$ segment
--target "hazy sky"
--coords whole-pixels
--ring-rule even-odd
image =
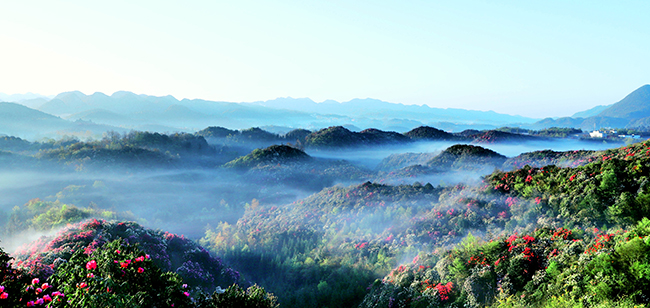
[[[232,101],[268,100],[278,97],[309,97],[316,101],[331,99],[340,101],[369,97],[397,103],[486,110],[536,117],[565,116],[597,105],[614,103],[635,89],[650,82],[650,1],[262,1],[1,1],[0,9],[0,92],[9,94],[31,92],[49,95],[77,89],[87,94],[125,90],[141,94]]]

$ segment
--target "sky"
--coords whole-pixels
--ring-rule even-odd
[[[381,1],[244,1],[4,1],[0,3],[0,92],[10,94],[29,92],[50,95],[76,90],[89,94],[100,92],[108,94],[123,90],[141,94],[238,102],[260,101],[283,97],[308,97],[318,102],[326,100],[348,101],[354,98],[374,98],[394,103],[428,105],[432,107],[486,110],[537,118],[567,116],[596,106],[615,103],[640,86],[650,83],[650,1]]]

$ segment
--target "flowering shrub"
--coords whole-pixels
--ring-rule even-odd
[[[81,250],[75,251],[68,261],[61,262],[54,270],[54,274],[46,281],[32,276],[27,272],[11,267],[11,258],[0,249],[0,307],[186,307],[207,308],[211,307],[230,308],[248,307],[271,308],[278,307],[275,297],[256,285],[245,291],[237,285],[233,285],[224,291],[218,288],[211,296],[196,288],[189,287],[178,274],[163,271],[155,265],[150,256],[134,245],[126,244],[124,240],[118,239],[102,246],[88,254]]]
[[[642,306],[648,304],[650,297],[650,276],[645,274],[650,265],[650,219],[644,219],[628,230],[611,230],[607,233],[591,227],[587,230],[559,228],[538,228],[534,233],[521,236],[514,234],[498,240],[470,246],[466,241],[450,251],[442,251],[421,256],[416,264],[412,263],[398,266],[381,281],[375,282],[360,307],[472,307],[493,305],[497,307],[529,306],[552,307],[558,298],[568,302],[567,306],[617,306],[620,302],[622,307]],[[514,299],[517,305],[505,305]]]
[[[69,259],[72,255],[79,253],[90,255],[107,243],[109,239],[122,239],[126,244],[137,243],[144,252],[151,257],[151,261],[164,271],[176,272],[192,286],[201,288],[206,291],[210,291],[219,286],[227,286],[239,282],[239,273],[223,265],[220,259],[211,256],[208,251],[182,236],[145,228],[133,222],[109,222],[94,219],[83,223],[72,225],[62,230],[53,238],[44,237],[28,245],[22,247],[15,253],[17,266],[25,268],[32,274],[39,277],[49,277],[53,272],[57,264]],[[121,259],[117,265],[125,269],[133,267],[137,260]],[[83,265],[91,267],[98,266],[93,263]],[[146,271],[146,267],[142,267],[142,271]]]
[[[39,305],[60,303],[65,301],[65,295],[50,284],[30,275],[26,272],[12,267],[12,258],[9,256],[0,248],[0,307],[29,307]]]
[[[124,240],[118,239],[104,245],[90,254],[86,254],[83,250],[77,250],[68,261],[57,267],[55,273],[50,279],[53,285],[59,285],[66,295],[66,302],[59,307],[73,306],[94,307],[190,307],[192,303],[188,295],[184,294],[183,282],[181,277],[174,273],[164,272],[156,266],[149,256],[135,246],[126,244]]]

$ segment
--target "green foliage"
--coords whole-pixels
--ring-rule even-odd
[[[274,308],[279,307],[276,297],[272,294],[268,293],[262,288],[256,285],[254,285],[245,290],[237,285],[232,285],[222,293],[215,292],[209,297],[205,299],[198,299],[197,307],[206,308]]]
[[[458,144],[448,148],[428,162],[427,165],[439,171],[476,169],[487,166],[493,169],[501,166],[505,162],[506,157],[491,150],[478,146]]]
[[[511,133],[498,130],[490,130],[468,136],[473,139],[472,141],[476,143],[486,143],[509,142],[533,141],[540,139],[534,136],[526,135],[515,133]]]
[[[259,165],[268,164],[277,164],[291,162],[297,162],[309,160],[311,157],[301,150],[296,148],[284,145],[274,145],[264,149],[256,149],[248,155],[238,158],[225,164],[224,167],[239,168],[251,168]]]
[[[538,136],[547,137],[560,138],[564,138],[568,137],[572,135],[582,134],[583,133],[581,129],[561,127],[551,127],[534,132],[531,134]]]
[[[221,164],[231,159],[233,154],[223,148],[219,149],[209,145],[203,136],[184,133],[165,134],[146,132],[133,131],[123,135],[116,132],[107,132],[102,140],[83,142],[76,141],[71,143],[63,143],[58,146],[54,143],[50,145],[41,144],[41,151],[34,156],[42,160],[60,162],[76,166],[78,171],[88,167],[95,168],[108,168],[142,166],[159,168],[164,167],[191,166],[205,166]]]
[[[10,236],[27,230],[48,231],[85,220],[94,217],[100,218],[104,216],[109,216],[115,219],[134,219],[132,215],[125,213],[118,213],[94,207],[79,208],[71,204],[65,204],[58,201],[45,201],[38,199],[32,199],[21,207],[14,207],[10,214],[8,221],[5,225],[2,233]]]
[[[332,126],[312,133],[305,137],[305,147],[322,148],[360,147],[384,145],[387,144],[398,144],[408,142],[411,140],[409,137],[395,132],[387,132],[375,129],[367,129],[360,132],[353,132],[341,126]]]
[[[454,135],[438,129],[432,127],[426,126],[421,126],[416,128],[415,128],[404,134],[406,136],[414,140],[453,140],[458,139]]]

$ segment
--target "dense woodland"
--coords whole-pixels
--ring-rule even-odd
[[[299,129],[280,136],[255,128],[243,130],[210,127],[196,133],[161,134],[145,132],[107,133],[103,139],[82,141],[71,138],[31,142],[14,137],[0,137],[0,169],[7,174],[36,171],[64,177],[48,191],[38,191],[30,198],[0,211],[0,246],[31,233],[45,235],[12,251],[0,250],[0,302],[2,306],[97,307],[448,307],[644,307],[650,300],[650,142],[613,144],[609,150],[535,151],[507,157],[483,146],[496,143],[518,144],[569,137],[580,131],[570,129],[467,131],[455,134],[424,126],[403,134],[369,129],[355,133],[339,126],[312,132]],[[399,146],[373,169],[343,159],[320,157],[319,151],[358,149],[375,150],[422,142],[447,142],[440,152],[418,153],[399,152]],[[445,185],[417,181],[428,176],[444,176],[461,173],[481,174],[474,179]],[[145,187],[129,197],[152,190],[151,195],[169,193],[148,204],[119,196],[135,185]],[[195,232],[191,238],[147,226],[161,224]],[[205,199],[188,197],[206,193]]]

